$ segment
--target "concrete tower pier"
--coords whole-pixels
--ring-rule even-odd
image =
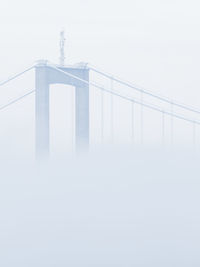
[[[36,145],[35,150],[37,158],[44,158],[49,156],[50,147],[49,134],[49,88],[51,84],[63,84],[70,85],[75,87],[75,144],[77,150],[87,150],[89,147],[89,85],[82,81],[68,75],[66,74],[69,73],[83,80],[89,81],[89,69],[87,68],[87,64],[79,64],[72,66],[56,66],[59,70],[53,68],[49,65],[47,61],[43,60],[38,62],[36,66],[35,77],[36,90],[35,105],[35,118],[36,138],[35,143]],[[60,70],[64,72],[60,72]]]

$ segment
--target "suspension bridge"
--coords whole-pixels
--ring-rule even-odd
[[[131,105],[131,119],[130,123],[131,133],[131,138],[134,139],[136,126],[135,123],[135,105],[140,106],[140,135],[141,143],[143,143],[143,137],[144,133],[143,124],[143,108],[153,111],[161,115],[161,125],[162,139],[164,144],[166,129],[166,119],[170,119],[170,129],[171,143],[173,143],[174,126],[177,120],[183,121],[185,123],[191,125],[193,142],[195,145],[196,139],[196,127],[200,125],[200,121],[197,119],[200,114],[200,110],[190,106],[160,95],[154,92],[132,84],[105,72],[92,65],[83,63],[69,66],[60,63],[57,65],[46,60],[40,60],[31,66],[5,80],[0,83],[1,88],[8,83],[17,79],[31,70],[35,69],[35,88],[16,98],[4,105],[0,106],[0,111],[6,109],[30,95],[35,93],[35,152],[37,157],[48,157],[50,149],[50,145],[49,134],[50,130],[49,123],[49,93],[50,85],[55,84],[63,84],[73,86],[75,90],[75,145],[77,150],[88,150],[90,143],[90,92],[94,89],[99,90],[101,93],[99,101],[101,102],[100,108],[101,110],[101,133],[102,139],[104,132],[105,109],[104,96],[106,94],[110,96],[109,108],[110,112],[110,130],[111,142],[115,134],[114,117],[114,104],[116,98],[124,100],[127,105]],[[109,82],[109,87],[90,80],[90,72],[95,73],[102,77],[106,78]],[[144,96],[148,96],[158,102],[156,105],[154,103],[144,101]],[[139,98],[132,94],[134,92],[139,93]],[[129,93],[123,89],[125,88],[129,89]],[[177,113],[176,109],[180,110]]]

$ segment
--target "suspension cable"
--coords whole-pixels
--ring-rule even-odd
[[[193,126],[193,145],[195,148],[196,144],[196,124],[194,121]]]
[[[172,101],[172,100],[167,97],[157,94],[150,90],[147,90],[143,88],[140,86],[134,85],[128,82],[122,80],[122,79],[114,77],[111,75],[97,69],[91,65],[91,67],[89,67],[89,69],[107,78],[112,79],[117,82],[123,85],[133,89],[137,91],[142,92],[145,94],[160,100],[162,101],[170,104]],[[178,107],[195,113],[200,114],[200,110],[196,109],[198,108],[191,107],[185,104],[175,101],[173,101],[173,105]]]
[[[92,82],[89,82],[70,73],[66,71],[62,70],[57,67],[53,65],[50,64],[47,66],[56,70],[61,73],[65,74],[66,76],[71,77],[84,83],[95,87],[104,91],[112,94],[128,101],[133,101],[137,104],[142,105],[147,108],[157,111],[161,113],[164,111],[166,116],[167,115],[172,116],[177,118],[191,123],[195,123],[199,125],[200,125],[200,121],[195,120],[187,118],[182,115],[175,113],[171,113],[170,111],[164,110],[159,107],[149,103],[143,101],[143,103],[140,101],[132,97],[128,96],[122,95],[118,92],[115,91],[115,92],[105,88]],[[174,105],[174,102],[173,103]]]
[[[162,144],[164,147],[165,143],[165,111],[163,111],[162,114]]]
[[[113,144],[114,134],[114,103],[113,94],[110,94],[111,97],[110,102],[110,109],[111,115],[110,113],[111,119],[111,141]],[[113,81],[111,78],[110,82],[111,80],[110,89],[112,93],[113,90],[113,85],[114,87],[113,82]]]
[[[135,129],[134,125],[135,121],[134,117],[135,117],[134,102],[135,101],[132,101],[131,106],[131,131],[132,143],[134,143],[135,139],[134,141],[135,137]]]
[[[35,65],[32,65],[32,66],[19,73],[16,74],[5,80],[1,82],[0,81],[0,86],[2,86],[15,79],[21,76],[22,75],[35,67]]]
[[[144,109],[143,102],[143,91],[141,91],[141,95],[140,100],[141,104],[140,108],[141,108],[140,112],[142,113],[140,114],[141,120],[141,126],[140,124],[141,128],[140,130],[141,132],[141,144],[143,144],[143,132],[144,124],[143,126],[144,121],[143,117],[144,119],[144,112],[142,111],[144,111],[143,107]]]
[[[101,91],[101,141],[103,145],[104,139],[104,93],[105,92]]]
[[[174,119],[172,115],[171,116],[171,130],[170,128],[171,132],[171,145],[173,145],[174,137]],[[173,114],[174,113],[174,109],[173,102],[171,104],[171,113]]]
[[[31,90],[33,91],[30,91],[27,93],[13,100],[2,106],[0,106],[0,111],[6,108],[15,103],[16,103],[27,96],[35,92],[35,90]]]

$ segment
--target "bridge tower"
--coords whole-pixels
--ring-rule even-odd
[[[49,130],[49,88],[51,84],[63,84],[70,85],[75,87],[75,144],[77,150],[87,150],[89,146],[89,85],[82,81],[78,80],[71,76],[67,76],[67,72],[84,80],[89,81],[89,69],[87,68],[87,64],[82,64],[71,66],[62,66],[60,65],[53,69],[46,60],[40,60],[36,66],[35,80],[36,88],[35,115],[36,125],[35,123],[36,131],[36,141],[35,139],[36,147],[36,157],[48,157],[50,149]],[[62,72],[58,71],[61,70]]]

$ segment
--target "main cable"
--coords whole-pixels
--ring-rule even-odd
[[[139,86],[134,85],[128,82],[124,81],[119,78],[113,77],[113,75],[107,74],[104,72],[97,69],[91,65],[91,67],[89,67],[89,69],[101,75],[110,79],[112,79],[117,82],[123,85],[133,89],[155,98],[167,103],[171,104],[172,100],[167,97],[162,96],[155,93],[153,91],[144,89]],[[176,102],[178,101],[173,101],[174,106],[176,106],[183,109],[199,114],[200,114],[200,110],[197,109],[193,107],[191,107],[182,103]]]
[[[30,91],[27,93],[17,98],[2,106],[0,106],[0,111],[4,109],[17,102],[29,95],[35,92],[35,90],[31,90],[33,91]]]
[[[164,111],[166,115],[172,116],[177,118],[191,123],[195,123],[199,125],[200,125],[200,121],[195,120],[187,118],[182,115],[180,115],[176,113],[172,113],[169,111],[161,109],[161,108],[149,103],[145,102],[142,103],[136,99],[129,96],[126,96],[122,95],[118,92],[111,91],[103,87],[92,82],[89,82],[74,75],[68,72],[64,71],[53,65],[48,64],[47,66],[56,70],[61,73],[65,74],[66,76],[71,77],[82,82],[86,84],[91,85],[108,93],[110,93],[121,98],[132,102],[133,100],[136,104],[143,105],[143,106],[153,110],[157,111],[161,113]],[[174,105],[174,102],[173,103]]]
[[[16,74],[5,80],[1,82],[0,81],[0,86],[2,86],[11,81],[21,76],[22,75],[35,67],[35,65],[32,65],[32,66],[19,73]]]

